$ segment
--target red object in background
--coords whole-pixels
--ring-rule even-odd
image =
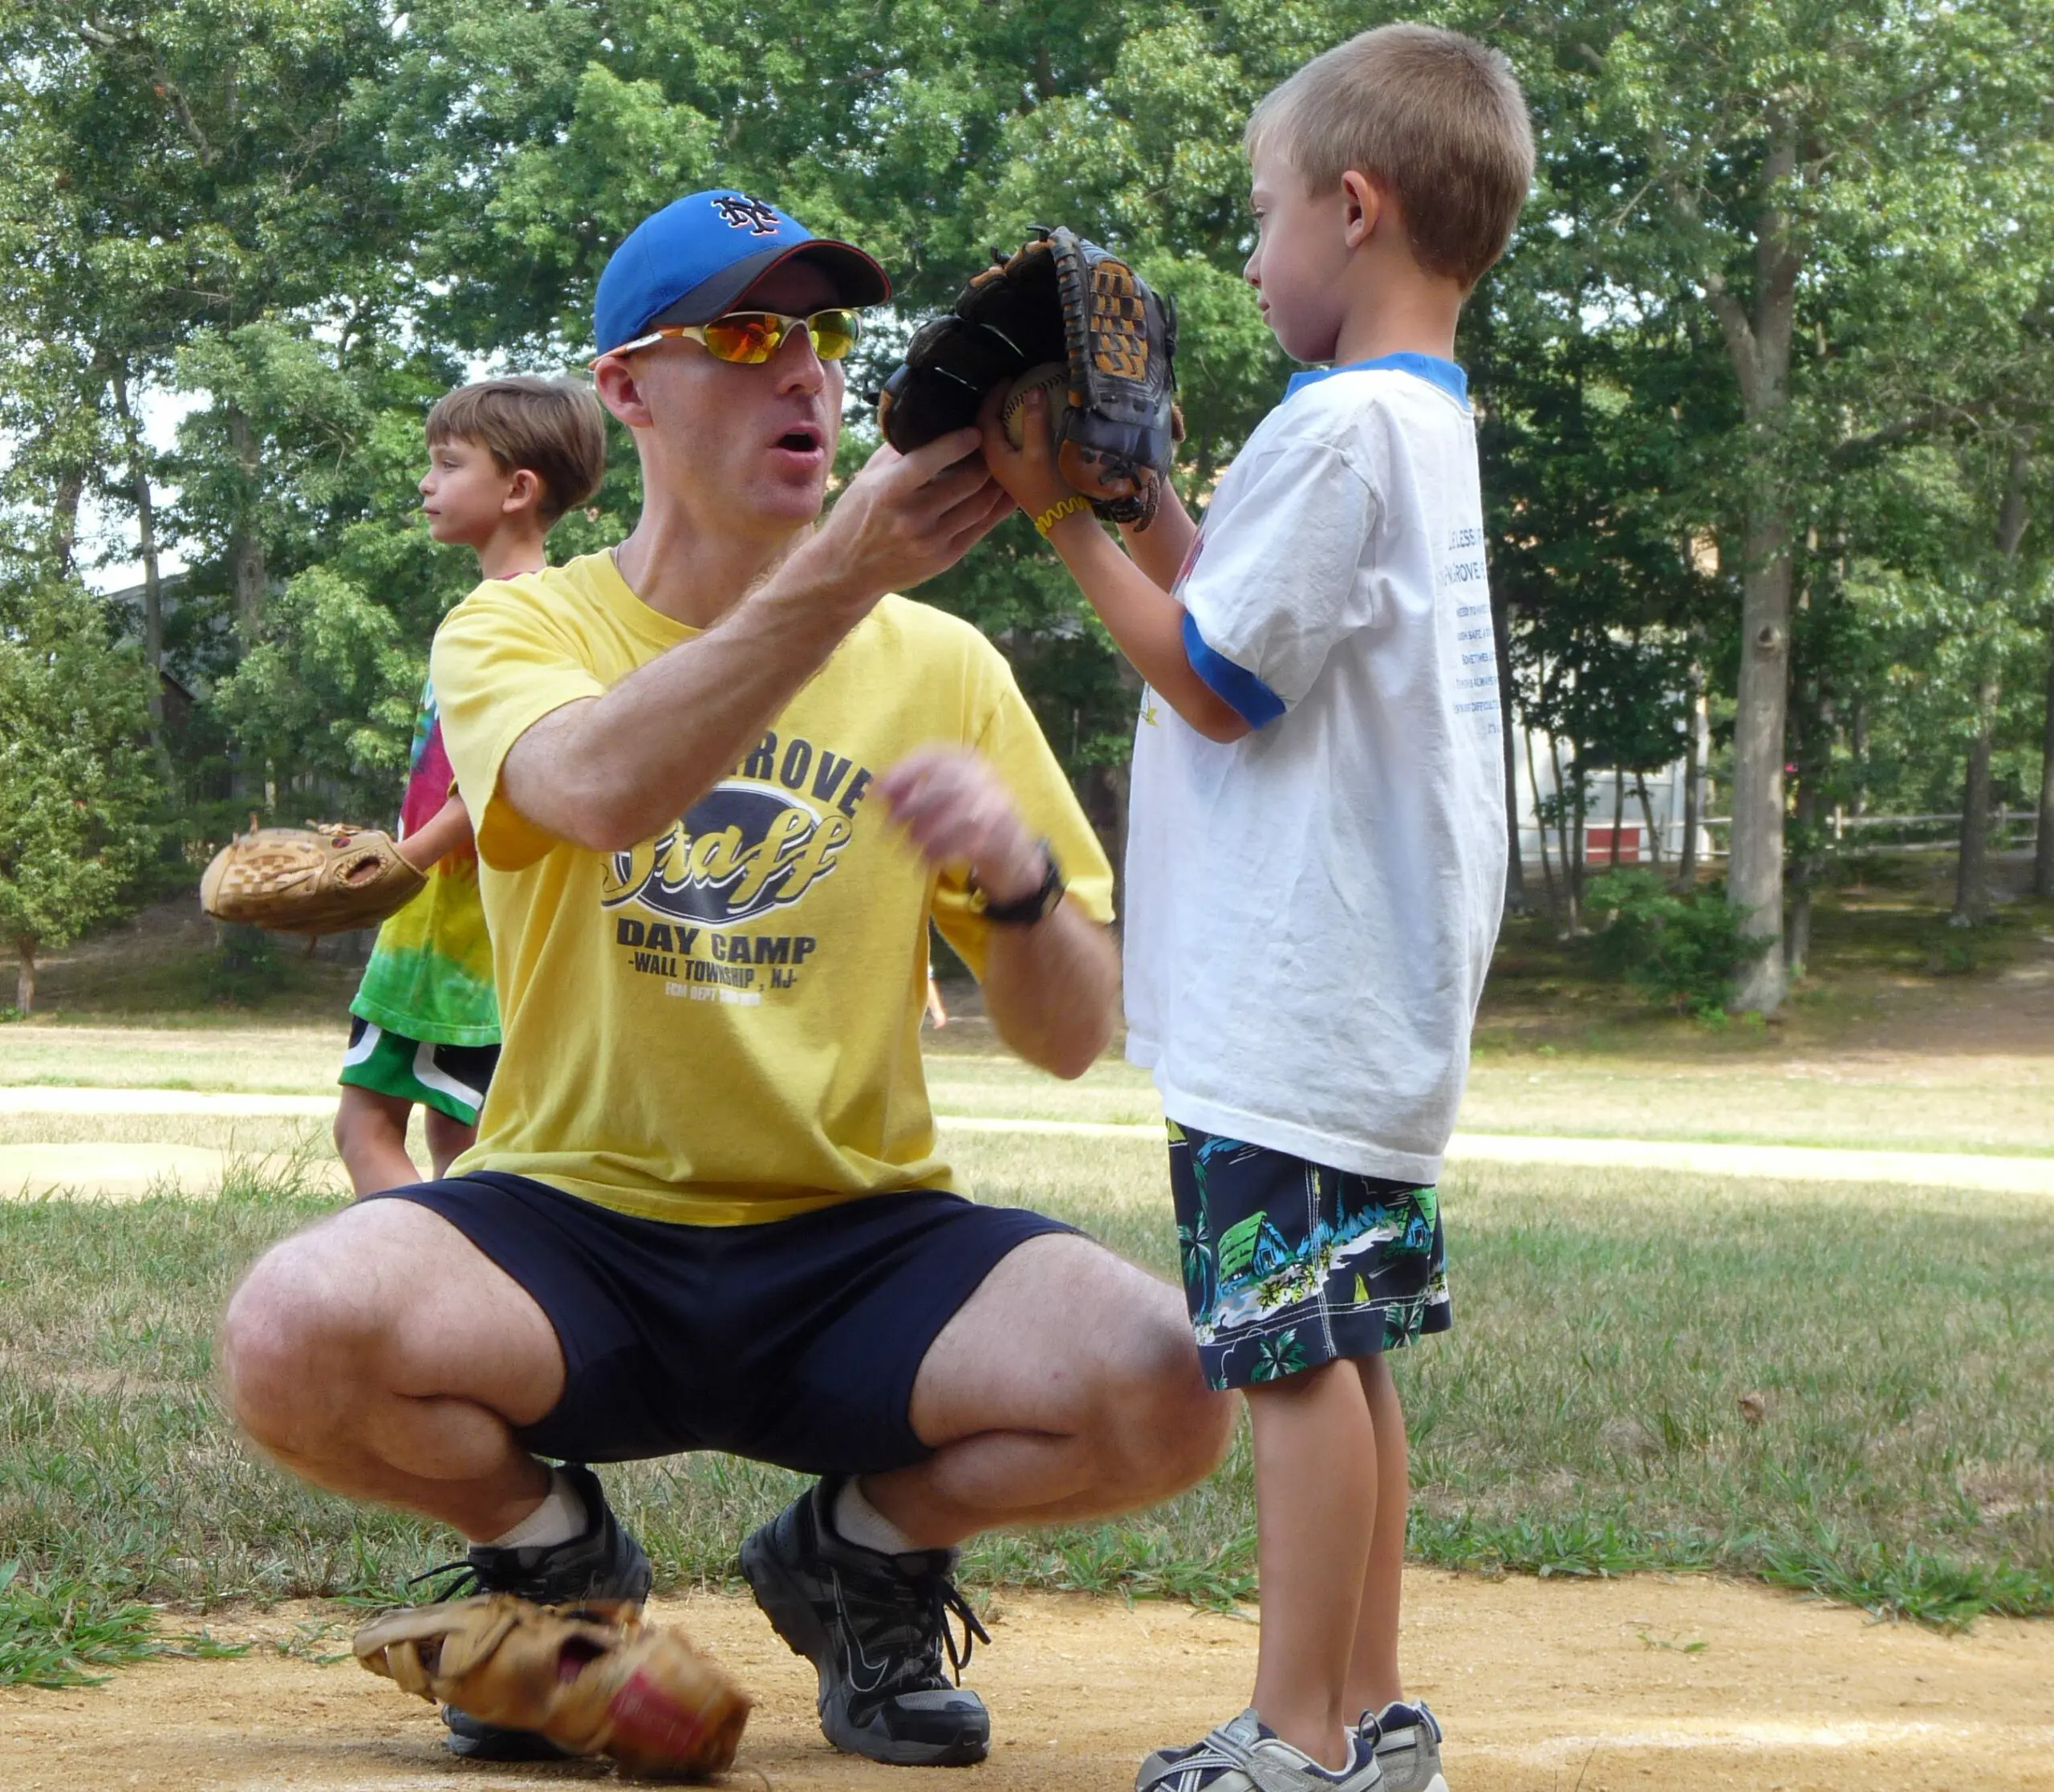
[[[1610,826],[1590,825],[1586,827],[1585,864],[1593,867],[1607,867],[1613,863],[1613,843],[1615,830]],[[1640,863],[1642,828],[1637,824],[1618,827],[1617,862],[1622,864]]]

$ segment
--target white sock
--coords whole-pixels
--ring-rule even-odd
[[[844,1483],[833,1504],[831,1520],[834,1530],[845,1541],[883,1554],[899,1554],[916,1550],[915,1542],[872,1506],[862,1492],[858,1481],[853,1477]]]
[[[560,1469],[552,1469],[550,1490],[537,1509],[504,1534],[492,1540],[489,1546],[501,1548],[545,1547],[572,1540],[583,1534],[590,1518],[582,1498]]]

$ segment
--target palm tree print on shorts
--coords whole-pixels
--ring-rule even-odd
[[[1173,1123],[1169,1127],[1180,1268],[1194,1331],[1208,1380],[1222,1388],[1278,1380],[1335,1359],[1371,1355],[1447,1327],[1436,1191],[1328,1168],[1278,1152]]]

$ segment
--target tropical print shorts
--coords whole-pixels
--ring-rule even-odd
[[[1338,1170],[1285,1153],[1178,1124],[1168,1124],[1170,1165],[1186,1299],[1208,1384],[1221,1391],[1282,1378],[1333,1360],[1368,1357],[1451,1327],[1437,1190]]]

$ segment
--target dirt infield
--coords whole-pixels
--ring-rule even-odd
[[[2054,1790],[2054,1625],[1986,1620],[1968,1637],[1947,1637],[1739,1584],[1648,1578],[1601,1583],[1492,1581],[1422,1571],[1411,1578],[1407,1640],[1416,1686],[1447,1721],[1452,1792],[1888,1792],[1898,1787],[1972,1786],[1984,1792]],[[0,1692],[0,1785],[14,1792],[91,1792],[118,1787],[384,1792],[553,1786],[609,1777],[603,1767],[464,1767],[443,1753],[432,1711],[353,1666],[305,1659],[347,1647],[334,1611],[296,1608],[209,1623],[214,1638],[257,1644],[244,1659],[146,1663],[92,1690]],[[971,1677],[994,1709],[992,1759],[948,1785],[1122,1792],[1148,1746],[1192,1737],[1240,1706],[1249,1684],[1256,1631],[1252,1623],[1167,1604],[1019,1595],[1000,1601]],[[658,1608],[727,1661],[761,1700],[730,1785],[813,1792],[931,1783],[829,1751],[812,1721],[810,1670],[783,1650],[745,1600],[704,1595]]]

